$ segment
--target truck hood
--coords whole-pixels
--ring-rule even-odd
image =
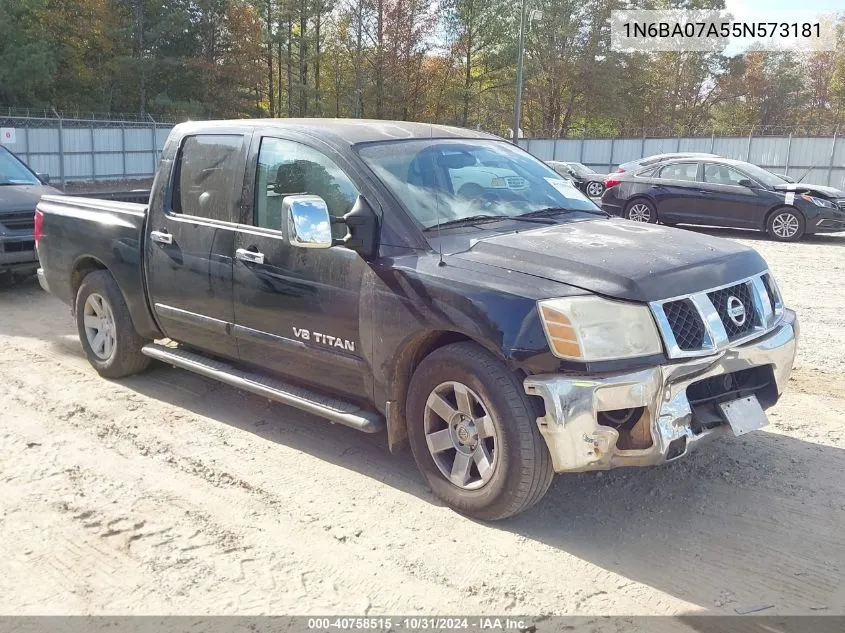
[[[62,193],[50,186],[34,185],[4,185],[0,187],[0,214],[5,212],[30,210],[34,213],[37,204],[42,195],[58,194]]]
[[[774,186],[774,190],[784,192],[793,191],[801,193],[818,194],[822,197],[834,199],[841,198],[845,198],[845,193],[841,190],[831,187],[812,184],[798,183],[786,183]]]
[[[766,262],[756,251],[733,241],[669,227],[636,223],[621,219],[598,219],[553,225],[534,230],[514,232],[478,239],[467,250],[452,254],[457,259],[476,262],[559,282],[609,297],[641,302],[670,298],[728,284],[766,270]]]

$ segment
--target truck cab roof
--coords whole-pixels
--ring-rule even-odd
[[[500,137],[484,132],[458,127],[415,122],[360,119],[309,118],[228,120],[215,121],[189,122],[177,125],[173,131],[181,136],[212,131],[216,129],[269,129],[273,128],[294,131],[348,145],[373,142],[437,138],[494,139],[502,141]]]

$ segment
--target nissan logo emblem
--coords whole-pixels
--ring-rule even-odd
[[[734,296],[729,296],[727,302],[727,315],[736,326],[741,327],[746,322],[746,310],[741,300]]]

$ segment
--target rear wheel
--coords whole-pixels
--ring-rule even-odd
[[[646,199],[640,198],[632,201],[627,206],[624,214],[626,218],[632,221],[648,223],[657,223],[657,213],[653,204]]]
[[[767,232],[772,239],[779,241],[797,241],[804,235],[805,229],[805,221],[803,216],[799,211],[789,208],[774,211],[767,220]]]
[[[603,183],[595,181],[593,182],[589,182],[586,187],[586,191],[587,195],[593,198],[598,198],[602,196],[605,188]]]
[[[553,477],[550,455],[538,429],[536,419],[540,414],[531,399],[525,394],[517,377],[502,363],[488,352],[473,343],[457,343],[437,350],[422,361],[412,379],[406,404],[409,438],[416,462],[435,495],[456,511],[479,519],[490,520],[503,519],[528,509],[543,497]]]
[[[138,334],[131,320],[128,308],[116,282],[109,272],[99,269],[85,277],[78,291],[75,304],[77,326],[83,349],[91,365],[103,376],[109,378],[118,378],[141,372],[150,364],[151,359],[141,354],[141,348],[148,342]]]

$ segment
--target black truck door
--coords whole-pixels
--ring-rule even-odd
[[[241,358],[244,362],[270,369],[299,381],[358,398],[366,397],[364,377],[367,365],[363,362],[359,326],[359,310],[367,309],[359,301],[362,279],[367,265],[357,253],[340,246],[326,249],[306,249],[292,246],[288,239],[288,224],[282,216],[282,200],[286,195],[307,193],[321,196],[326,202],[332,217],[339,217],[350,211],[359,193],[336,162],[323,152],[302,143],[275,137],[254,138],[252,155],[257,154],[257,161],[250,161],[250,170],[255,169],[254,193],[252,211],[245,220],[251,227],[242,226],[235,238],[234,291],[236,335]],[[344,225],[334,225],[335,238],[347,234]]]
[[[152,306],[161,328],[168,337],[198,348],[237,359],[237,346],[233,335],[232,256],[242,190],[248,140],[243,134],[214,134],[189,135],[183,139],[172,172],[170,190],[163,203],[151,205],[147,229],[149,233],[146,246],[147,280]]]

